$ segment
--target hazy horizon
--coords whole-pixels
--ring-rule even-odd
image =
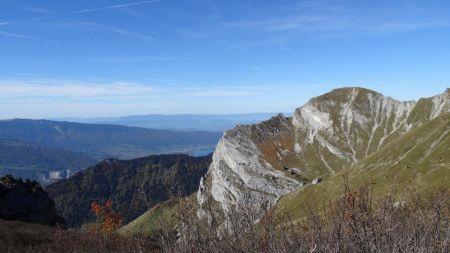
[[[167,0],[61,1],[46,0],[42,1],[0,1],[0,118],[117,117],[127,115],[160,114],[227,114],[265,112],[291,112],[309,99],[339,87],[358,86],[368,88],[400,100],[413,100],[441,93],[449,86],[450,45],[450,2],[436,1],[364,1],[348,0],[336,2],[323,0],[307,1],[226,1],[204,0],[175,1]]]
[[[111,119],[109,120],[131,117],[157,116],[167,117],[178,116],[241,116],[250,115],[248,116],[257,115],[275,115],[279,113],[289,115],[293,112],[251,112],[249,113],[224,113],[220,114],[220,113],[216,114],[188,113],[174,113],[170,114],[170,113],[165,114],[161,113],[137,114],[122,115],[106,117],[101,116],[85,117],[73,117],[69,116],[59,117],[25,118],[15,117],[17,118],[0,118],[0,120],[21,119],[33,119],[37,120],[41,119],[46,120],[66,120],[70,119],[87,120],[100,119],[98,120],[107,119]]]
[[[327,92],[340,87],[335,87],[320,93],[316,94],[311,97],[300,96],[299,98],[302,102],[295,106],[289,111],[286,110],[282,111],[257,111],[241,112],[237,111],[212,113],[213,112],[186,112],[182,111],[181,113],[176,112],[170,113],[159,112],[141,113],[135,113],[131,111],[127,114],[108,113],[102,114],[97,113],[96,111],[84,114],[73,114],[73,115],[65,113],[59,114],[47,114],[41,112],[39,115],[23,114],[25,116],[16,116],[20,114],[11,114],[11,117],[4,116],[0,113],[0,120],[21,119],[32,119],[36,120],[40,119],[49,120],[107,120],[105,119],[113,120],[125,117],[146,116],[197,116],[218,116],[241,115],[270,114],[274,115],[280,113],[287,115],[292,114],[296,108],[300,107],[313,97],[321,95]],[[440,91],[439,89],[433,90],[429,89],[425,96],[417,94],[416,96],[409,95],[405,96],[401,96],[401,94],[393,92],[397,95],[404,98],[402,99],[398,96],[393,96],[376,89],[371,89],[385,95],[401,101],[410,101],[433,96],[443,93],[448,87],[444,85]],[[404,95],[409,93],[411,91],[405,90]],[[275,108],[278,104],[273,104]],[[1,108],[0,112],[3,112]],[[363,88],[367,88],[362,86],[361,86]]]

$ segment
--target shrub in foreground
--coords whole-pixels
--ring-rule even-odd
[[[341,197],[324,208],[311,204],[305,204],[305,218],[298,220],[293,220],[288,213],[276,213],[272,210],[267,210],[264,218],[255,224],[254,219],[254,214],[250,208],[240,207],[226,216],[227,224],[219,222],[220,216],[211,209],[206,212],[210,214],[209,219],[199,219],[197,215],[197,207],[191,202],[181,203],[179,207],[180,238],[166,237],[162,233],[160,244],[165,252],[449,252],[450,234],[449,220],[450,216],[450,193],[448,189],[442,190],[427,198],[416,196],[411,196],[400,202],[396,201],[392,194],[376,200],[373,198],[370,183],[356,191],[351,191],[347,185]]]

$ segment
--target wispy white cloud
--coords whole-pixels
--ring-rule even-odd
[[[129,8],[120,8],[122,9],[117,9],[119,12],[132,17],[141,19],[145,19],[150,17],[150,16],[144,13],[144,12]]]
[[[25,35],[13,33],[2,31],[0,31],[0,35],[9,37],[18,38],[29,39],[30,37]]]
[[[236,39],[232,45],[232,47],[240,49],[245,49],[257,47],[264,47],[269,46],[273,47],[274,46],[278,48],[286,51],[290,50],[288,46],[288,45],[290,41],[288,36],[285,37],[276,37],[260,39],[253,39],[241,40],[243,39],[238,40]]]
[[[0,36],[10,37],[13,38],[31,40],[40,41],[48,43],[53,43],[51,44],[59,43],[56,41],[50,40],[37,37],[30,36],[22,34],[8,32],[0,30]]]
[[[181,60],[185,60],[188,58],[178,57],[166,57],[162,56],[160,57],[154,56],[156,57],[116,57],[98,58],[90,59],[89,61],[97,63],[116,64],[139,63],[148,62],[152,62],[159,61],[157,62],[164,61]]]
[[[365,20],[357,17],[329,16],[306,17],[302,16],[295,16],[291,17],[279,17],[270,19],[255,21],[247,21],[225,22],[221,24],[226,28],[247,29],[251,29],[257,31],[280,32],[305,31],[355,31],[378,32],[385,32],[406,31],[436,27],[441,27],[450,26],[450,22],[440,22],[396,20]]]
[[[54,11],[44,8],[39,7],[25,6],[22,8],[27,11],[43,14],[54,14]]]
[[[252,96],[274,90],[281,90],[293,87],[282,86],[276,85],[270,86],[213,86],[209,87],[190,85],[152,85],[144,83],[117,81],[105,81],[101,82],[97,81],[87,81],[60,79],[45,79],[33,78],[35,79],[15,80],[0,80],[0,99],[11,99],[24,98],[29,99],[34,98],[45,99],[65,99],[69,98],[80,99],[95,99],[99,98],[116,99],[127,99],[147,97],[155,95],[159,95],[167,98],[172,97],[182,97],[186,98],[203,97],[233,97]]]
[[[111,26],[96,22],[81,22],[75,21],[77,22],[64,22],[54,23],[42,24],[50,27],[54,27],[67,29],[74,29],[88,31],[96,31],[112,33],[118,35],[127,37],[131,37],[146,41],[152,41],[156,40],[152,36],[145,34]]]
[[[300,15],[292,16],[267,17],[263,19],[251,20],[244,20],[227,22],[223,22],[222,25],[228,28],[255,29],[278,30],[285,30],[294,29],[300,27],[306,27],[307,25],[316,24],[322,22],[326,20],[326,16],[322,16]]]
[[[379,33],[400,32],[440,27],[450,27],[450,20],[446,14],[438,13],[429,13],[427,9],[422,6],[415,4],[410,4],[411,1],[404,1],[404,3],[393,4],[389,4],[381,6],[374,3],[374,7],[372,8],[366,4],[353,4],[343,1],[333,4],[326,1],[306,1],[299,3],[282,6],[275,10],[269,10],[265,9],[256,14],[248,15],[248,19],[235,20],[233,19],[221,22],[222,27],[226,29],[238,29],[259,32],[289,33],[293,36],[297,33],[314,32],[350,34],[363,33]]]
[[[243,88],[229,87],[231,88],[210,88],[192,89],[180,93],[180,95],[187,97],[234,97],[251,96],[256,95],[254,91]]]
[[[129,37],[133,37],[139,39],[148,41],[152,41],[155,40],[154,37],[147,35],[141,33],[133,32],[126,30],[118,28],[112,27],[104,27],[104,31],[108,31],[113,33]]]
[[[44,16],[26,19],[22,20],[2,21],[0,22],[0,26],[18,23],[32,23],[48,19],[65,17],[69,15],[74,15],[84,13],[100,11],[104,10],[121,9],[128,7],[154,3],[162,1],[163,0],[148,0],[146,1],[142,1],[130,3],[114,5],[109,6],[100,8],[84,9],[70,12],[66,13],[57,13],[51,10],[39,7],[35,7],[22,5],[20,7],[25,10],[31,11],[36,13],[45,14]],[[133,37],[141,40],[152,41],[155,39],[152,36],[115,27],[96,23],[83,22],[79,22],[77,27],[83,28],[89,30],[93,30],[109,32],[114,33],[118,35],[129,37]],[[43,41],[55,43],[55,41],[48,40],[30,36],[26,35],[6,32],[2,31],[0,35],[17,38],[38,40]],[[137,15],[140,13],[132,12],[133,15]]]
[[[149,35],[137,32],[127,30],[120,28],[102,24],[94,22],[68,22],[64,23],[60,22],[58,23],[40,23],[43,25],[52,27],[67,28],[84,30],[91,31],[98,31],[107,32],[126,37],[130,37],[146,41],[153,41],[156,39]],[[3,31],[0,31],[0,35],[11,37],[26,39],[30,39],[43,41],[51,43],[57,43],[56,41],[35,37],[22,34],[11,33]],[[35,22],[50,19],[56,16],[47,16],[43,17],[39,17],[31,19],[25,20],[23,22]],[[10,24],[14,22],[0,22],[0,26]]]
[[[259,72],[257,71],[266,71],[272,69],[273,67],[264,66],[252,65],[250,67],[251,70]]]
[[[288,111],[287,108],[292,109],[298,102],[298,86],[267,85],[255,86],[227,86],[213,85],[209,86],[185,84],[174,85],[150,83],[111,81],[87,81],[60,79],[40,79],[36,77],[22,78],[22,79],[0,80],[0,118],[14,118],[18,117],[27,118],[74,116],[112,116],[136,114],[157,113],[224,113],[249,112],[273,110]],[[258,100],[265,101],[262,106]],[[291,96],[291,100],[285,97]]]
[[[149,0],[147,1],[142,1],[124,4],[114,5],[98,8],[92,8],[82,9],[72,12],[75,14],[84,13],[101,11],[114,9],[118,9],[126,7],[141,5],[159,2],[162,0]]]
[[[56,99],[73,98],[77,98],[81,99],[106,97],[110,99],[118,98],[122,97],[129,98],[136,96],[141,96],[144,94],[151,94],[159,90],[151,86],[138,83],[126,82],[85,82],[81,81],[44,79],[45,80],[16,81],[18,80],[4,80],[0,81],[0,97],[4,99],[27,98],[27,99],[36,98]]]

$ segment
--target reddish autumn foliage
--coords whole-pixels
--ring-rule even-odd
[[[100,220],[100,224],[95,229],[103,233],[110,233],[114,231],[122,226],[124,221],[123,216],[119,213],[114,212],[112,208],[113,204],[112,200],[108,200],[103,206],[95,201],[94,200],[91,204],[91,208],[94,213],[95,213],[96,217]]]

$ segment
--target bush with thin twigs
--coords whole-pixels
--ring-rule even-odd
[[[69,231],[58,229],[53,236],[49,238],[47,242],[33,243],[23,242],[19,244],[12,244],[4,243],[0,244],[0,252],[5,253],[9,252],[28,253],[54,253],[52,252],[76,253],[80,252],[87,253],[91,252],[96,253],[113,253],[117,252],[132,253],[146,253],[161,252],[155,241],[150,240],[146,237],[134,236],[136,237],[124,237],[113,233],[111,234],[91,233],[76,231]]]
[[[198,207],[195,201],[186,199],[177,201],[176,208],[178,225],[174,234],[174,227],[162,220],[156,237],[138,235],[122,236],[116,233],[98,233],[89,229],[85,232],[56,229],[54,235],[49,240],[33,244],[0,244],[0,252],[35,252],[39,253],[58,252],[165,252],[320,252],[449,252],[450,236],[450,188],[443,189],[428,197],[413,195],[403,198],[403,201],[397,201],[393,193],[379,198],[374,198],[370,183],[356,190],[351,190],[345,183],[343,193],[337,200],[327,204],[325,208],[320,208],[314,203],[305,203],[305,217],[295,220],[288,214],[267,208],[264,204],[258,210],[264,212],[264,218],[254,221],[261,215],[254,211],[255,203],[249,200],[247,204],[238,206],[226,214],[217,212],[212,202],[207,201],[202,207],[207,215],[199,216]]]
[[[416,196],[410,196],[401,202],[397,202],[392,194],[375,200],[370,184],[367,184],[353,192],[346,184],[342,196],[335,201],[328,204],[322,211],[312,203],[305,203],[306,215],[303,219],[293,220],[289,214],[284,213],[280,214],[266,208],[261,208],[266,211],[264,218],[255,223],[255,213],[245,206],[240,206],[225,215],[225,219],[208,204],[203,206],[208,215],[199,218],[197,212],[198,208],[194,202],[180,202],[178,207],[179,221],[179,237],[167,237],[161,234],[160,244],[165,252],[445,252],[449,252],[450,228],[449,223],[450,211],[450,189],[444,189],[427,198]],[[254,206],[249,202],[248,207]]]

